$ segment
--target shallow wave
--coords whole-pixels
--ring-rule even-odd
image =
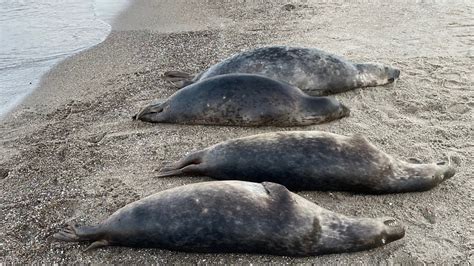
[[[42,1],[36,0],[25,0],[23,1],[0,1],[2,6],[0,10],[0,34],[2,43],[0,50],[0,117],[5,114],[35,88],[42,75],[64,58],[102,42],[110,32],[110,25],[103,20],[110,22],[114,16],[128,4],[128,0],[46,0]]]

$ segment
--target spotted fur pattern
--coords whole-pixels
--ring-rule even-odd
[[[292,256],[306,256],[330,253],[357,251],[381,246],[404,236],[404,229],[391,218],[380,219],[352,218],[326,210],[289,191],[284,187],[278,184],[266,182],[262,184],[238,181],[218,181],[188,185],[160,192],[130,204],[117,211],[95,227],[79,226],[68,228],[56,234],[56,238],[67,241],[95,241],[92,247],[98,247],[106,245],[115,245],[135,247],[153,247],[174,250],[198,252],[233,252],[262,253]],[[394,221],[386,225],[386,221]]]

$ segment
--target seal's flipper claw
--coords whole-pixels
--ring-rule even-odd
[[[80,237],[76,234],[75,226],[70,224],[68,224],[67,227],[61,230],[57,233],[53,234],[53,238],[54,238],[57,240],[65,241],[70,242],[75,242],[80,241]]]
[[[172,171],[178,170],[181,167],[176,167],[176,165],[174,164],[167,164],[169,165],[165,165],[160,169],[157,171],[160,173]]]
[[[79,239],[74,233],[70,233],[65,231],[60,231],[62,232],[55,233],[53,236],[53,238],[57,240],[71,242],[75,242],[79,241]]]
[[[99,240],[94,242],[90,245],[82,252],[86,252],[90,250],[106,246],[110,245],[108,244],[110,243],[106,240]]]

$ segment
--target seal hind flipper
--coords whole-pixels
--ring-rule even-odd
[[[179,88],[182,88],[194,83],[193,78],[194,80],[194,76],[188,73],[179,71],[168,71],[163,74],[162,79],[170,82],[174,85]]]
[[[163,112],[164,109],[163,104],[167,101],[163,100],[157,100],[154,104],[147,106],[146,107],[141,109],[138,113],[133,116],[132,117],[133,120],[138,120],[144,116],[144,114],[154,114]]]
[[[204,168],[202,164],[202,159],[203,151],[200,151],[193,153],[175,163],[169,164],[160,169],[158,175],[155,177],[164,177],[177,176],[187,174],[193,174],[202,173]]]
[[[164,80],[173,81],[189,80],[193,79],[194,76],[190,75],[189,73],[178,71],[166,71],[163,75],[162,77]]]
[[[54,239],[71,242],[94,241],[99,240],[101,236],[98,226],[81,226],[79,227],[75,225],[69,224],[68,226],[57,233],[56,232],[53,236]]]

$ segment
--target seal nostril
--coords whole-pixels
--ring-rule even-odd
[[[390,83],[394,82],[395,79],[393,78],[389,78],[388,81]]]

